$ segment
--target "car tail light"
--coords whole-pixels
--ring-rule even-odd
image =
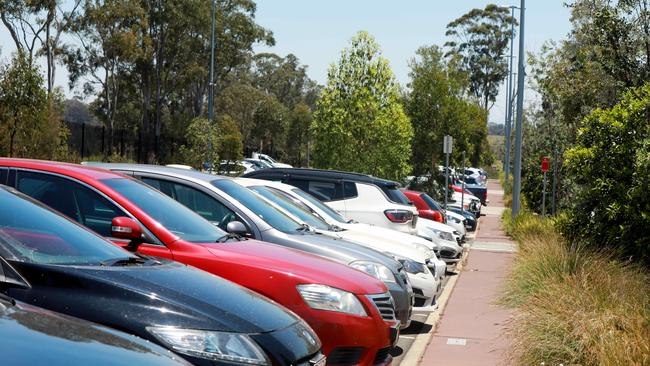
[[[413,214],[411,211],[407,210],[400,210],[395,209],[391,210],[388,210],[384,211],[385,216],[392,222],[395,223],[405,223],[413,219]]]

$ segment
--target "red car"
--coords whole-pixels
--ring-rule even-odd
[[[425,193],[416,191],[408,190],[402,190],[407,197],[410,201],[412,201],[418,210],[420,217],[433,220],[442,223],[446,223],[446,218],[441,209],[433,199]]]
[[[118,244],[147,255],[167,258],[194,266],[237,283],[264,295],[289,308],[309,323],[321,339],[323,352],[328,356],[328,364],[367,365],[389,365],[392,360],[389,352],[397,337],[395,324],[384,320],[380,311],[392,306],[391,296],[382,282],[362,272],[315,255],[255,240],[243,240],[233,237],[166,195],[122,174],[101,169],[72,164],[42,161],[0,158],[0,184],[6,184],[48,205]]]

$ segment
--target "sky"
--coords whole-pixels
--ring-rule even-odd
[[[420,46],[433,44],[442,45],[448,40],[445,36],[446,24],[474,8],[482,8],[491,3],[503,6],[519,5],[519,1],[504,2],[500,1],[466,0],[445,1],[441,0],[319,0],[258,0],[256,19],[260,25],[273,31],[276,43],[273,47],[256,47],[257,51],[268,51],[283,55],[293,52],[308,69],[308,76],[325,85],[329,65],[338,60],[341,50],[348,45],[350,38],[360,30],[365,30],[374,36],[383,49],[383,56],[388,59],[399,82],[405,86],[409,82],[408,63]],[[525,51],[537,53],[547,40],[562,40],[570,30],[570,11],[563,5],[566,0],[529,0],[526,4],[525,27]],[[504,123],[505,88],[503,86],[497,101],[490,111],[489,122]],[[534,99],[533,93],[527,90],[527,99]]]
[[[518,1],[510,2],[474,0],[457,0],[451,1],[431,0],[257,0],[256,22],[273,32],[276,42],[274,47],[258,46],[254,49],[259,52],[273,52],[283,56],[293,52],[303,64],[308,66],[308,76],[322,84],[326,83],[327,70],[330,64],[337,61],[341,51],[358,31],[365,30],[374,36],[383,49],[383,56],[387,58],[399,82],[405,86],[408,82],[408,63],[420,46],[433,44],[442,45],[446,42],[445,28],[448,23],[474,8],[482,8],[489,3],[495,3],[502,6],[519,5]],[[563,4],[567,0],[529,0],[526,6],[525,29],[525,48],[527,52],[538,52],[546,40],[562,40],[570,30],[569,11]],[[0,61],[6,62],[15,48],[5,27],[0,26]],[[504,123],[505,90],[503,86],[497,101],[490,111],[489,122]],[[62,87],[68,96],[75,95],[67,86],[67,72],[63,66],[58,66],[55,84]],[[527,90],[527,100],[535,99],[533,93]]]

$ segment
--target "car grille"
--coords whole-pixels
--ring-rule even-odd
[[[374,365],[384,363],[389,356],[390,354],[391,347],[386,347],[377,351],[377,353],[373,362]]]
[[[382,318],[386,321],[396,321],[395,310],[392,298],[389,293],[374,295],[366,295],[373,303],[378,310]]]
[[[340,347],[335,349],[327,356],[327,365],[355,365],[359,363],[364,351],[364,347]]]
[[[440,255],[445,258],[453,258],[455,255],[456,254],[455,251],[447,250],[444,249],[440,251]]]

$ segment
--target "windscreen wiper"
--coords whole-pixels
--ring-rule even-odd
[[[121,266],[136,265],[143,264],[147,262],[147,260],[138,256],[134,256],[130,257],[117,258],[111,259],[100,262],[100,266]]]
[[[246,238],[241,236],[237,234],[231,233],[227,233],[227,234],[223,236],[216,240],[217,243],[224,243],[230,240],[234,240],[241,241],[246,240]]]
[[[301,232],[310,232],[312,231],[310,226],[306,224],[302,223],[304,224],[300,224],[300,227],[296,229],[296,231]]]

